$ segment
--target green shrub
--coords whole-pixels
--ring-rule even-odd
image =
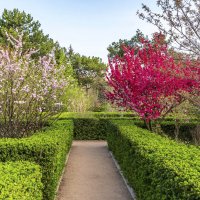
[[[94,117],[101,118],[132,118],[130,119],[135,118],[135,115],[133,113],[129,112],[95,112],[93,113]]]
[[[178,124],[179,128],[179,133],[180,134],[176,135],[176,126],[175,121],[163,120],[165,121],[161,121],[159,131],[158,129],[158,133],[161,133],[166,135],[173,139],[178,139],[181,141],[189,143],[194,143],[194,137],[193,139],[192,133],[199,123],[198,121],[185,122],[181,122]],[[130,120],[126,119],[124,122],[120,120],[119,120],[120,122],[118,123],[125,125],[132,125],[134,124],[142,128],[147,129],[143,121],[138,119]],[[152,123],[153,130],[155,130],[155,122]]]
[[[72,140],[73,134],[73,122],[69,120],[59,121],[55,124],[47,128],[43,132],[39,132],[32,136],[27,138],[19,139],[13,139],[5,138],[0,140],[0,162],[10,161],[14,161],[23,160],[34,162],[41,166],[42,174],[42,182],[44,186],[43,193],[43,199],[48,200],[54,199],[55,192],[58,182],[60,176],[65,162],[66,155],[70,148]]]
[[[42,200],[42,185],[41,181],[42,175],[40,171],[40,167],[38,165],[28,162],[10,162],[6,163],[0,163],[0,199],[3,200]]]
[[[150,132],[147,130],[134,126],[117,126],[118,122],[112,120],[113,125],[109,130],[107,139],[109,147],[118,161],[125,176],[128,180],[129,184],[134,188],[138,200],[200,200],[200,183],[199,179],[200,175],[200,149],[197,147],[180,143]]]
[[[191,133],[196,127],[198,123],[199,125],[199,122],[197,122],[193,121],[195,122],[185,123],[180,123],[179,126],[179,132],[178,139],[182,140],[183,141],[189,142],[193,142],[193,138]],[[175,132],[176,128],[175,123],[174,121],[170,122],[164,121],[161,124],[161,128],[164,133],[172,138],[175,138],[176,136]]]
[[[145,124],[140,120],[136,120],[124,118],[117,117],[117,118],[96,118],[92,117],[90,118],[73,118],[74,124],[74,139],[77,140],[106,140],[107,138],[107,134],[108,130],[110,127],[110,121],[112,121],[114,119],[114,121],[121,125],[126,126],[133,126],[136,124]]]
[[[60,120],[65,119],[82,118],[111,118],[115,119],[113,118],[130,119],[136,119],[134,118],[138,119],[138,117],[136,117],[133,113],[127,112],[86,112],[82,113],[70,112],[66,112],[62,113],[59,117]]]
[[[73,119],[74,123],[74,138],[77,140],[105,140],[107,136],[106,129],[106,120],[102,120],[95,118],[75,118]]]
[[[83,116],[73,113],[64,113],[61,117],[61,119],[65,118],[70,118],[74,120],[75,125],[74,136],[75,134],[75,139],[82,140],[88,140],[92,139],[96,140],[101,139],[106,139],[105,123],[107,123],[106,120],[118,120],[118,124],[119,123],[124,126],[124,125],[129,126],[134,124],[142,128],[146,128],[146,127],[143,121],[138,118],[133,116],[134,115],[130,113],[110,112],[103,112],[97,113],[93,112],[90,112],[86,113],[81,115]],[[199,122],[193,121],[189,123],[181,123],[180,126],[178,138],[179,139],[185,142],[192,142],[193,144],[193,138],[191,133]],[[175,122],[173,122],[171,117],[170,120],[165,120],[161,122],[160,127],[158,131],[159,133],[161,132],[174,139],[176,137],[175,134]],[[152,122],[152,125],[155,130],[155,122]]]

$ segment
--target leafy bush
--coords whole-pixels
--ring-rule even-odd
[[[106,132],[106,121],[104,120],[100,120],[96,118],[74,118],[74,138],[77,140],[105,140],[106,138],[107,133]]]
[[[87,112],[83,113],[71,112],[66,112],[62,113],[59,117],[60,120],[65,119],[82,118],[103,118],[116,119],[114,118],[123,119],[138,119],[138,117],[136,117],[133,113],[127,112]]]
[[[74,85],[69,86],[66,92],[65,97],[65,102],[64,102],[66,105],[65,111],[66,110],[70,112],[75,112],[79,113],[86,112],[89,108],[92,103],[92,100],[89,98],[88,97],[86,91],[80,87],[76,84],[72,84]]]
[[[95,117],[87,118],[83,118],[75,117],[73,118],[74,124],[74,138],[77,140],[106,140],[107,136],[107,130],[109,129],[110,123],[109,121],[112,119],[117,119],[117,121],[121,124],[134,125],[135,121],[129,118],[127,119],[125,116],[124,118],[118,117],[110,118],[112,117],[105,118],[93,118]]]
[[[189,122],[175,122],[175,120],[171,119],[167,119],[158,124],[158,128],[155,123],[156,122],[152,123],[153,131],[155,131],[155,133],[157,128],[157,132],[157,133],[166,134],[164,135],[168,136],[173,139],[177,139],[181,141],[194,144],[195,142],[195,137],[193,133],[199,124],[200,123],[196,120],[192,120]],[[147,128],[143,121],[138,119],[130,120],[127,119],[123,122],[119,120],[119,123],[123,125],[129,125],[134,124],[140,127],[145,129]]]
[[[133,118],[136,116],[131,112],[97,112],[95,113],[95,112],[93,113],[95,117],[100,118]]]
[[[28,162],[10,162],[6,163],[0,163],[0,199],[3,200],[9,199],[24,200],[42,200],[42,185],[41,181],[42,175],[40,171],[40,167],[38,165]]]
[[[64,166],[66,155],[70,148],[73,136],[73,122],[69,120],[59,121],[54,125],[47,128],[43,132],[39,132],[32,136],[27,138],[20,139],[16,139],[4,138],[0,140],[0,161],[4,162],[7,161],[12,161],[25,160],[29,161],[34,162],[41,166],[42,174],[42,182],[44,186],[43,193],[43,199],[50,200],[54,198],[55,192],[60,175]]]
[[[43,123],[47,121],[51,116],[60,111],[62,97],[65,90],[66,81],[65,74],[65,66],[57,66],[54,55],[47,55],[41,58],[37,61],[31,58],[37,51],[30,50],[23,52],[23,34],[17,34],[16,39],[11,35],[7,35],[7,42],[11,42],[13,49],[9,47],[0,47],[0,98],[0,117],[3,122],[3,126],[1,123],[0,132],[0,137],[19,137],[26,136],[31,133],[31,131],[39,129]]]
[[[109,147],[118,161],[125,176],[128,180],[130,185],[133,187],[136,192],[138,200],[177,200],[200,200],[200,184],[199,180],[200,174],[200,161],[199,157],[200,153],[200,149],[197,147],[180,143],[150,132],[147,130],[134,126],[118,126],[116,121],[111,121],[114,125],[109,129],[108,136],[108,143]]]
[[[107,123],[106,120],[116,120],[122,125],[129,125],[127,126],[134,125],[134,124],[142,128],[147,128],[144,122],[137,117],[132,114],[133,113],[125,112],[93,112],[81,113],[83,114],[77,113],[66,112],[61,115],[60,115],[59,119],[73,119],[75,124],[75,139],[106,139],[105,123]],[[193,137],[191,133],[196,127],[199,122],[195,119],[194,119],[189,122],[180,123],[178,139],[179,139],[185,142],[193,142]],[[174,139],[175,137],[175,128],[176,130],[174,118],[166,118],[166,120],[162,121],[160,125],[160,130],[158,130],[158,132],[162,131],[161,132]],[[152,122],[153,127],[153,131],[155,128],[155,121],[154,123]]]
[[[167,122],[165,121],[161,123],[161,128],[164,133],[172,138],[175,138],[176,136],[176,126],[178,126],[179,132],[177,136],[179,137],[177,138],[183,141],[192,142],[193,142],[193,138],[191,132],[193,130],[196,128],[197,124],[199,124],[199,122],[195,122],[194,120],[194,122],[186,123],[181,123],[177,125],[176,124],[175,122]]]

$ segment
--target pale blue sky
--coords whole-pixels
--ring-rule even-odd
[[[4,8],[9,9],[17,8],[21,11],[31,14],[34,19],[39,21],[45,34],[49,34],[50,37],[59,42],[62,46],[67,47],[71,44],[75,52],[89,56],[96,56],[101,57],[107,63],[107,48],[109,44],[120,39],[130,39],[135,33],[138,28],[146,35],[150,35],[157,30],[153,25],[147,23],[139,19],[135,12],[139,9],[140,11],[142,2],[143,2],[151,7],[156,9],[156,1],[151,0],[147,1],[143,0],[39,0],[0,0],[0,13],[2,14]]]

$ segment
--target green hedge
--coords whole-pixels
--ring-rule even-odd
[[[89,112],[81,113],[69,112],[66,112],[62,113],[59,117],[59,119],[63,120],[64,119],[84,118],[114,118],[112,119],[116,118],[120,118],[125,119],[125,118],[130,119],[134,119],[139,117],[136,117],[133,113],[129,112]]]
[[[192,121],[190,122],[182,122],[180,123],[178,139],[184,142],[189,143],[194,143],[193,138],[191,132],[194,131],[194,130],[199,123],[198,121]],[[158,129],[158,133],[161,133],[166,135],[173,139],[175,139],[175,121],[163,120],[160,124],[160,128]],[[130,126],[135,124],[136,125],[141,128],[147,129],[143,121],[139,119],[125,119],[127,118],[120,119],[118,118],[114,120],[118,122],[118,124],[125,126]],[[152,123],[153,129],[155,129],[155,125],[156,124]]]
[[[75,139],[80,140],[101,140],[99,139],[105,140],[107,135],[106,130],[107,125],[106,125],[108,120],[116,120],[122,125],[131,126],[129,125],[134,125],[134,124],[142,128],[146,128],[146,127],[143,121],[137,118],[124,117],[120,117],[116,114],[118,113],[113,113],[113,117],[111,117],[105,113],[93,113],[93,116],[79,118],[81,117],[72,117],[73,120],[75,125],[74,133]],[[192,121],[194,122],[186,123],[181,123],[180,126],[178,139],[188,143],[189,142],[193,142],[191,131],[195,129],[196,125],[200,122]],[[174,121],[170,121],[166,120],[168,121],[162,121],[160,125],[161,130],[157,130],[160,132],[161,131],[166,135],[174,139],[175,137],[175,123]],[[93,117],[94,115],[98,116],[97,118]],[[69,115],[72,116],[72,114]]]
[[[93,113],[94,117],[101,118],[134,118],[136,117],[133,113],[129,112],[95,112]]]
[[[56,189],[60,175],[64,166],[66,155],[70,148],[73,136],[73,122],[69,120],[59,121],[55,124],[44,131],[36,134],[30,137],[21,139],[11,139],[5,138],[0,140],[0,162],[13,161],[24,160],[36,163],[41,166],[42,174],[42,182],[44,186],[43,193],[43,200],[50,200],[54,199]]]
[[[77,140],[105,140],[107,136],[106,129],[106,120],[102,120],[95,118],[75,118],[73,119],[74,123],[74,138]]]
[[[180,122],[179,125],[179,132],[178,139],[184,142],[190,143],[194,143],[192,135],[192,133],[190,132],[194,131],[194,130],[199,123],[198,121],[193,121],[191,122]],[[164,134],[174,139],[176,138],[175,132],[176,130],[175,121],[171,121],[165,120],[160,123],[160,128],[159,133],[160,131]],[[139,120],[133,120],[135,124],[136,125],[142,128],[146,128],[146,127],[143,121]],[[126,121],[127,125],[129,122],[129,124],[133,123],[128,120]],[[154,127],[154,124],[153,125]]]
[[[109,121],[113,119],[109,117],[110,118],[96,118],[93,117],[89,118],[73,118],[74,124],[74,139],[79,140],[106,140],[107,136],[107,130],[109,127]],[[117,119],[118,122],[124,125],[125,124],[130,125],[134,125],[137,120],[129,119],[128,120],[125,116],[124,118],[117,117],[117,118],[113,118]]]
[[[41,181],[42,175],[40,171],[40,167],[38,165],[28,162],[10,162],[6,163],[0,163],[0,199],[3,200],[42,200],[42,185]]]
[[[189,142],[193,142],[193,138],[191,132],[192,131],[196,128],[197,124],[199,124],[199,122],[197,122],[193,121],[195,122],[185,123],[180,123],[178,139],[182,140],[183,141]],[[161,124],[161,128],[164,133],[172,138],[175,138],[175,122],[171,122],[163,121]]]
[[[113,126],[111,126],[108,135],[108,144],[115,157],[118,161],[125,176],[128,180],[129,184],[134,188],[138,200],[200,200],[200,148],[190,145],[189,147],[182,143],[178,143],[174,141],[143,129],[136,126],[117,126],[117,122],[115,121]]]

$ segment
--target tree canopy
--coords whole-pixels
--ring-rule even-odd
[[[132,47],[138,46],[140,43],[139,41],[140,37],[144,37],[144,34],[139,30],[137,30],[135,36],[134,35],[131,39],[127,40],[129,39],[119,39],[119,41],[117,42],[113,42],[113,43],[109,45],[107,49],[109,53],[108,56],[110,58],[114,58],[116,56],[123,57],[124,53],[124,51],[123,46],[127,46]]]
[[[10,11],[6,9],[5,8],[1,18],[0,19],[0,41],[1,45],[8,45],[8,41],[6,41],[6,33],[11,34],[15,36],[22,33],[23,35],[23,52],[25,53],[27,50],[32,49],[36,49],[39,51],[33,56],[43,56],[51,52],[54,46],[54,44],[53,40],[49,38],[49,35],[45,35],[42,30],[39,21],[34,21],[32,16],[30,14],[26,14],[25,11],[21,12],[17,9]],[[12,47],[13,46],[9,43],[10,47]]]
[[[193,67],[192,63],[189,59],[184,62],[181,60],[178,62],[174,60],[173,56],[170,55],[167,44],[163,42],[162,34],[154,34],[154,37],[152,41],[140,38],[141,45],[138,47],[133,47],[126,46],[123,47],[124,53],[123,57],[116,57],[110,60],[110,68],[108,71],[107,80],[111,89],[107,94],[108,99],[113,103],[136,112],[146,121],[147,125],[149,121],[165,116],[167,114],[174,108],[185,100],[181,92],[191,93],[197,89],[198,91],[199,83],[195,78],[198,71],[198,68]]]
[[[93,85],[98,78],[103,78],[104,76],[105,71],[107,67],[108,66],[104,63],[103,63],[101,58],[97,57],[93,57],[81,56],[80,54],[76,53],[74,53],[74,54],[70,56],[70,60],[75,73],[75,77],[77,78],[79,85],[88,89]]]
[[[193,55],[198,58],[200,54],[200,11],[199,13],[200,7],[200,2],[195,0],[158,0],[156,5],[160,8],[160,12],[155,12],[151,10],[149,6],[143,4],[142,6],[143,12],[139,11],[137,12],[140,18],[150,23],[155,25],[161,32],[169,37],[170,41],[174,44],[173,46],[183,51]]]

